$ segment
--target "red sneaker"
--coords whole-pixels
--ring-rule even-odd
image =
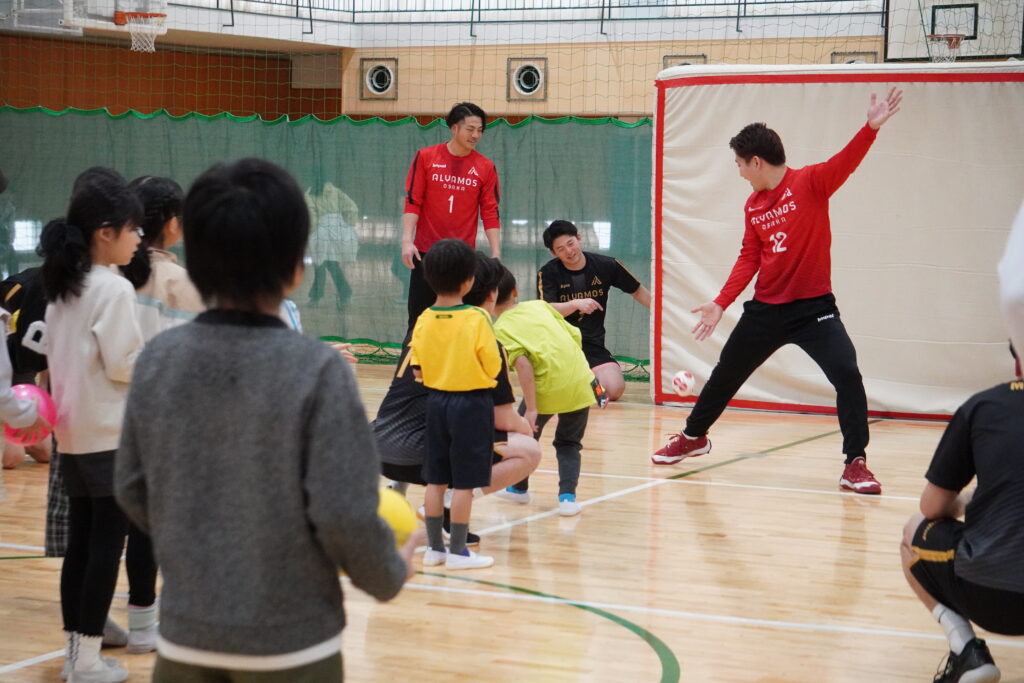
[[[872,473],[866,466],[866,458],[858,457],[846,466],[839,482],[840,488],[862,494],[880,494],[882,490],[881,485]]]
[[[686,458],[707,454],[711,449],[711,443],[707,436],[703,436],[696,438],[690,438],[680,433],[672,434],[669,441],[666,445],[651,456],[652,463],[666,465],[675,464]]]

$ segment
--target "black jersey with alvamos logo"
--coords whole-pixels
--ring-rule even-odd
[[[610,287],[615,287],[629,294],[635,293],[642,284],[615,258],[583,251],[587,263],[582,270],[567,269],[557,257],[545,264],[538,272],[538,291],[540,298],[550,303],[563,303],[578,299],[590,298],[595,300],[606,310]],[[579,328],[584,342],[605,346],[604,309],[585,315],[577,311],[566,317],[567,321]]]

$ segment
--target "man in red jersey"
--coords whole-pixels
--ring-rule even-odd
[[[792,343],[799,345],[822,369],[837,392],[837,408],[846,459],[839,487],[861,494],[880,494],[882,486],[867,468],[865,452],[868,441],[867,402],[854,347],[842,323],[831,287],[829,200],[864,158],[882,125],[899,110],[903,91],[893,87],[882,102],[872,93],[866,123],[842,151],[824,163],[793,169],[786,166],[784,148],[778,135],[762,123],[748,124],[730,142],[741,177],[749,182],[754,190],[745,204],[745,231],[740,255],[718,297],[692,310],[702,316],[692,331],[699,342],[713,333],[725,310],[758,273],[753,300],[745,302],[743,312],[686,423],[685,429],[670,439],[669,443],[650,457],[655,464],[670,464],[711,451],[707,432],[748,377],[780,347]]]
[[[423,277],[422,257],[436,241],[446,238],[458,238],[475,248],[478,221],[481,217],[493,257],[500,258],[499,217],[498,213],[499,193],[498,176],[493,163],[474,149],[484,132],[487,120],[485,112],[475,104],[464,102],[454,105],[446,119],[452,136],[449,142],[420,149],[412,162],[406,182],[406,199],[403,217],[402,262],[411,270],[408,301],[408,337],[419,315],[434,302],[436,297]]]

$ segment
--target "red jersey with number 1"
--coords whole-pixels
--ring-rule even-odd
[[[462,158],[451,154],[445,142],[434,146],[420,149],[413,160],[407,177],[405,213],[418,214],[414,243],[418,250],[425,253],[436,241],[446,238],[458,238],[475,248],[478,220],[482,218],[485,230],[499,228],[499,189],[497,172],[492,162],[474,150]]]
[[[758,276],[753,298],[762,303],[781,304],[831,293],[831,281],[829,199],[860,164],[878,134],[866,124],[842,150],[826,162],[787,171],[779,185],[772,190],[755,192],[748,198],[744,209],[746,227],[740,254],[727,281],[714,302],[726,309],[746,287],[756,272]]]

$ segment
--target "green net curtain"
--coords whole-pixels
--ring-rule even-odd
[[[342,263],[341,297],[335,272],[321,272],[322,296],[314,307],[309,304],[314,277],[312,254],[302,287],[291,297],[299,306],[307,335],[366,340],[383,348],[399,343],[405,333],[407,273],[398,260],[404,179],[417,148],[446,141],[450,134],[441,120],[423,127],[410,119],[394,122],[340,118],[327,122],[311,119],[271,122],[227,116],[110,115],[104,111],[54,113],[45,110],[2,107],[0,111],[0,158],[11,185],[0,199],[13,206],[18,263],[23,268],[35,262],[33,237],[47,220],[63,214],[74,177],[89,165],[112,166],[130,179],[143,174],[170,176],[187,188],[200,172],[216,161],[256,155],[277,162],[292,172],[304,189],[330,183],[349,196],[359,210],[350,259]],[[579,225],[588,249],[617,256],[646,286],[650,284],[651,125],[646,120],[631,125],[609,119],[530,119],[511,126],[502,120],[491,123],[478,149],[496,163],[500,175],[504,262],[516,273],[522,299],[536,298],[535,270],[551,257],[542,245],[541,233],[551,219],[568,219]],[[649,312],[616,290],[611,297],[607,321],[609,349],[632,365],[648,358]],[[632,373],[642,379],[642,366]]]

